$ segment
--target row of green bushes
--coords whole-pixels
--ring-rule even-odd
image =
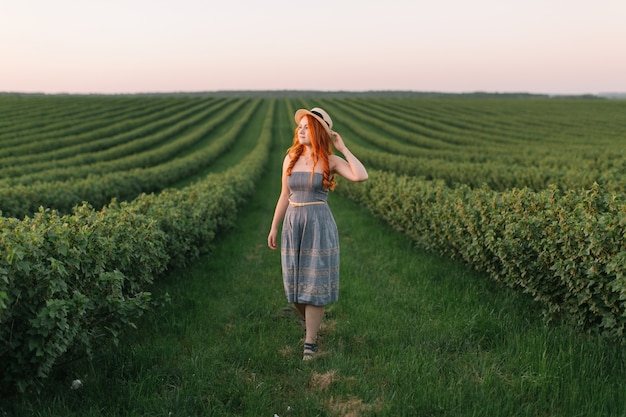
[[[107,150],[108,159],[119,157],[111,152],[126,156],[130,152],[135,152],[142,149],[124,149],[126,144],[134,146],[133,142],[139,138],[154,134],[161,130],[177,124],[207,108],[218,109],[222,103],[206,101],[205,102],[173,103],[162,108],[151,109],[148,115],[139,116],[133,113],[127,114],[113,122],[107,122],[106,127],[98,128],[99,120],[93,120],[91,124],[87,122],[81,124],[83,131],[72,133],[67,130],[64,136],[46,139],[46,135],[40,133],[30,136],[26,132],[23,137],[24,143],[20,146],[15,146],[8,150],[12,156],[7,156],[0,159],[0,178],[13,177],[43,170],[55,166],[63,166],[78,165],[77,159],[84,158],[86,154],[91,154],[101,160],[107,159],[98,155]],[[181,125],[179,131],[186,127]]]
[[[624,341],[626,321],[626,196],[605,190],[596,184],[588,190],[563,192],[554,187],[538,192],[522,189],[497,192],[487,188],[472,189],[465,185],[453,188],[447,186],[441,181],[429,181],[382,171],[373,171],[366,183],[347,186],[340,184],[338,189],[363,205],[424,248],[450,258],[460,259],[478,270],[487,272],[492,278],[509,286],[523,289],[541,303],[547,320],[563,320],[585,330]]]
[[[553,183],[564,189],[583,187],[590,188],[595,181],[611,189],[625,191],[623,176],[626,162],[621,137],[609,136],[594,136],[582,144],[572,137],[570,143],[564,144],[547,128],[537,130],[535,139],[523,142],[504,136],[484,144],[475,135],[481,134],[473,131],[457,132],[446,140],[443,133],[421,136],[409,117],[401,121],[381,111],[377,112],[368,111],[367,107],[380,108],[380,102],[363,102],[356,111],[352,103],[340,100],[323,101],[325,108],[335,115],[357,140],[350,147],[370,166],[427,179],[443,179],[450,185],[463,184],[479,187],[485,184],[495,190],[529,187],[534,190],[544,189]],[[599,117],[599,109],[594,109],[591,115]],[[580,134],[569,128],[568,134]],[[606,143],[608,148],[599,147],[599,143]],[[417,115],[422,110],[418,108],[413,110]]]
[[[131,202],[112,202],[99,212],[87,204],[74,208],[72,214],[62,215],[53,210],[41,210],[33,216],[22,220],[0,217],[0,278],[0,361],[4,368],[0,378],[2,389],[26,390],[37,385],[58,364],[69,357],[87,354],[96,346],[116,340],[119,331],[133,325],[134,320],[151,306],[150,284],[166,270],[185,266],[209,246],[216,233],[233,222],[238,207],[250,193],[268,158],[274,110],[273,102],[268,108],[258,144],[238,165],[221,174],[211,174],[204,180],[181,190],[166,190],[159,194],[143,194]]]
[[[0,179],[0,188],[18,184],[29,185],[38,182],[52,182],[85,177],[90,174],[100,175],[105,173],[155,165],[173,158],[180,152],[193,146],[217,127],[224,123],[244,105],[241,101],[222,109],[217,106],[210,106],[196,112],[187,111],[176,121],[171,120],[166,124],[149,125],[135,131],[128,132],[121,137],[117,136],[96,139],[97,143],[104,147],[99,150],[90,150],[85,152],[81,149],[73,149],[77,153],[72,157],[54,161],[55,155],[51,153],[50,160],[34,168],[26,163],[23,169],[15,167],[11,178]]]
[[[391,115],[401,120],[418,122],[431,130],[451,133],[454,138],[479,138],[478,143],[536,144],[540,146],[547,140],[551,143],[559,142],[564,145],[589,145],[589,134],[601,139],[599,143],[612,142],[621,138],[620,130],[615,130],[624,122],[624,103],[617,100],[586,100],[538,97],[528,100],[523,100],[507,98],[435,100],[416,99],[412,100],[360,100],[369,107],[372,103],[377,116]]]
[[[19,184],[11,187],[0,187],[0,211],[4,216],[20,217],[35,212],[41,206],[54,208],[61,212],[68,212],[73,207],[83,201],[89,201],[95,208],[100,208],[113,198],[124,200],[133,199],[142,192],[155,192],[193,175],[207,166],[219,156],[228,150],[246,124],[251,114],[259,108],[259,100],[247,105],[238,119],[229,124],[229,131],[214,139],[203,148],[178,158],[172,156],[171,150],[158,149],[160,165],[151,166],[123,171],[115,171],[100,175],[90,175],[81,179],[52,182],[40,182],[30,185]],[[204,135],[221,123],[227,122],[222,118],[217,118],[201,133]],[[130,158],[138,163],[146,163],[140,154]],[[200,140],[196,133],[190,133],[195,144]],[[243,102],[239,101],[234,104],[240,109]],[[125,160],[120,159],[111,162],[114,164]],[[227,113],[232,117],[232,113]]]
[[[59,97],[33,98],[18,100],[0,96],[0,111],[3,116],[0,126],[0,158],[13,155],[39,152],[47,148],[57,140],[64,141],[69,137],[74,137],[82,135],[87,131],[94,133],[99,132],[104,134],[121,119],[136,118],[151,114],[165,107],[177,106],[179,101],[170,100],[163,102],[132,99],[98,98],[77,97],[73,100]]]
[[[421,158],[381,151],[356,144],[351,144],[351,149],[368,166],[383,170],[389,170],[405,175],[419,177],[429,180],[439,179],[451,186],[462,184],[475,188],[479,188],[485,185],[494,190],[503,191],[514,188],[523,188],[527,187],[533,190],[541,190],[555,184],[564,189],[584,187],[589,188],[597,182],[610,189],[617,191],[626,191],[621,173],[626,167],[626,161],[616,161],[612,168],[603,171],[593,170],[586,170],[584,166],[575,162],[568,166],[558,169],[550,169],[540,165],[526,167],[513,164],[503,164],[496,162],[482,163],[476,163],[472,161],[458,162],[430,159],[426,155]]]

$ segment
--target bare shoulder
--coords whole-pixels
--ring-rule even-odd
[[[283,166],[283,170],[284,168],[285,170],[289,163],[291,158],[290,154],[286,154],[288,155],[285,155],[282,166]]]

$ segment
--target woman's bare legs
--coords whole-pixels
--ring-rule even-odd
[[[304,359],[310,359],[315,354],[317,347],[317,336],[323,319],[324,311],[324,306],[318,306],[306,304],[302,304],[294,303],[296,308],[305,319],[306,334],[305,338]]]
[[[305,313],[306,327],[306,332],[305,343],[316,343],[317,339],[317,335],[321,325],[323,319],[324,311],[324,306],[306,305]]]
[[[324,306],[318,306],[307,304],[294,303],[295,307],[305,321],[306,323],[306,334],[305,343],[316,343],[317,337],[323,318],[324,310]]]

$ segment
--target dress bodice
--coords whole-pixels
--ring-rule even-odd
[[[297,171],[299,172],[292,172],[288,179],[288,185],[290,192],[289,199],[293,202],[299,203],[316,202],[327,202],[328,190],[323,187],[323,174],[315,172],[312,176],[310,172]]]

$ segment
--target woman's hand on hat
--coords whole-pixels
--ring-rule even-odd
[[[346,148],[342,138],[337,132],[333,131],[331,133],[331,137],[333,144],[333,146],[340,152],[344,152],[342,151]]]

